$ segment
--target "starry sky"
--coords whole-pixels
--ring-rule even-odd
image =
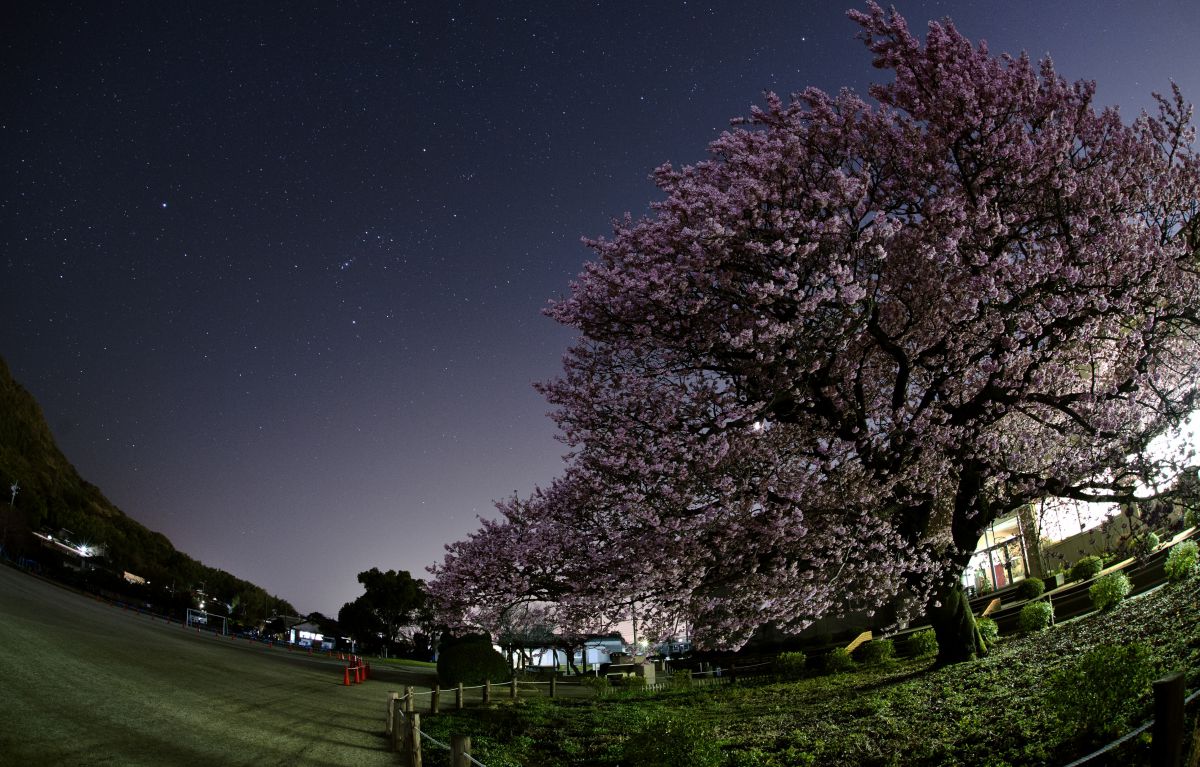
[[[0,35],[0,355],[40,402],[60,446],[81,473],[130,515],[196,558],[264,586],[302,610],[331,614],[362,592],[354,576],[372,566],[417,574],[494,512],[492,500],[548,483],[561,470],[564,449],[531,382],[554,377],[572,334],[540,314],[590,258],[579,237],[606,234],[613,217],[642,213],[657,194],[647,176],[656,165],[703,160],[707,143],[771,90],[786,94],[807,87],[864,89],[880,77],[843,13],[849,2],[428,2],[382,3],[25,3],[8,15]],[[1200,100],[1200,4],[1192,0],[1031,0],[948,2],[900,2],[914,31],[948,14],[971,39],[986,39],[992,51],[1050,53],[1063,76],[1097,80],[1097,101],[1133,117],[1175,78],[1190,98]]]

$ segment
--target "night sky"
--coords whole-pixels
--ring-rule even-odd
[[[262,3],[24,3],[3,22],[0,137],[0,354],[39,401],[66,456],[117,505],[194,557],[264,586],[302,610],[332,614],[361,592],[355,573],[374,566],[424,575],[446,543],[467,536],[496,499],[547,483],[560,471],[563,447],[531,382],[553,377],[572,334],[540,315],[547,301],[563,294],[590,254],[578,238],[606,234],[613,216],[642,213],[656,194],[647,174],[664,160],[684,165],[704,158],[706,143],[769,91],[857,89],[880,77],[839,2],[624,2],[288,3],[267,11]],[[1194,0],[909,2],[898,5],[916,31],[949,14],[968,37],[987,40],[992,51],[1050,53],[1067,79],[1095,78],[1098,103],[1119,105],[1129,120],[1174,78],[1190,99],[1200,100],[1200,4]]]

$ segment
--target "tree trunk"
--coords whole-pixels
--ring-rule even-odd
[[[940,666],[968,661],[987,656],[988,649],[971,612],[960,578],[961,573],[969,563],[979,537],[994,518],[995,509],[989,503],[984,491],[983,473],[973,467],[964,470],[960,477],[955,497],[951,528],[953,541],[957,554],[952,558],[950,568],[928,606],[927,615],[936,634],[939,647],[936,663]]]
[[[973,660],[986,656],[988,649],[971,612],[966,594],[957,579],[953,583],[945,584],[936,594],[937,606],[931,604],[928,611],[928,617],[935,632],[939,648],[936,663],[941,666]]]

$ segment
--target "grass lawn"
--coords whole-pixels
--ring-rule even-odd
[[[1156,674],[1186,670],[1189,692],[1200,686],[1200,576],[1125,601],[1111,612],[1089,614],[1030,636],[1003,638],[986,660],[935,670],[931,660],[912,660],[787,683],[645,693],[588,701],[534,700],[424,718],[421,725],[443,741],[452,733],[472,734],[476,757],[490,767],[537,765],[544,767],[610,766],[639,764],[628,757],[639,751],[675,752],[675,759],[640,764],[739,767],[930,765],[1062,765],[1112,739],[1062,722],[1050,700],[1053,674],[1096,646],[1140,642],[1151,648]],[[1095,723],[1121,733],[1149,717],[1150,692],[1147,685],[1126,711]],[[1148,749],[1144,739],[1111,759],[1090,764],[1146,764]],[[429,749],[424,764],[434,767],[448,763],[442,754]],[[1067,689],[1068,696],[1084,695],[1083,690]],[[1195,723],[1195,705],[1188,711]]]
[[[375,679],[348,687],[342,686],[342,661],[278,649],[240,639],[221,638],[113,607],[5,567],[0,567],[0,764],[7,765],[319,765],[396,765],[383,735],[386,691],[430,681],[427,669],[392,666],[376,670]]]

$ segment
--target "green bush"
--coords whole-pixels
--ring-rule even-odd
[[[1176,581],[1181,580],[1191,575],[1195,570],[1200,557],[1200,548],[1194,540],[1187,540],[1173,547],[1170,551],[1164,565],[1165,573],[1169,580]]]
[[[1200,509],[1188,509],[1184,515],[1184,524],[1185,528],[1200,527]]]
[[[1139,538],[1136,550],[1136,553],[1143,556],[1150,554],[1160,545],[1160,537],[1154,532],[1148,532]]]
[[[1034,577],[1028,577],[1018,583],[1015,589],[1016,596],[1022,600],[1029,600],[1036,599],[1044,593],[1045,589],[1044,583],[1041,579]]]
[[[990,645],[994,644],[999,638],[999,627],[993,619],[986,617],[981,617],[976,622],[980,633],[987,644]]]
[[[723,757],[710,730],[695,719],[681,712],[677,712],[653,719],[633,734],[626,742],[624,749],[625,763],[633,767],[720,767]]]
[[[1085,653],[1077,663],[1058,670],[1050,678],[1049,704],[1068,732],[1084,731],[1090,735],[1115,736],[1127,730],[1133,717],[1139,715],[1143,706],[1141,701],[1156,673],[1150,649],[1146,645],[1134,643],[1128,645],[1102,646]]]
[[[1108,610],[1114,607],[1127,596],[1131,589],[1130,579],[1122,572],[1113,572],[1099,578],[1089,589],[1089,595],[1096,610]]]
[[[823,663],[824,670],[828,673],[837,673],[852,670],[855,665],[854,661],[849,653],[843,648],[839,647],[834,649],[825,656]]]
[[[671,673],[667,679],[671,686],[677,688],[682,688],[691,687],[693,682],[692,672],[689,670],[682,670]]]
[[[886,663],[893,659],[895,652],[893,640],[882,638],[881,639],[868,641],[856,649],[857,660],[866,665],[878,665]]]
[[[1047,627],[1052,623],[1054,617],[1053,606],[1048,601],[1037,601],[1026,604],[1022,609],[1018,618],[1019,629],[1023,632],[1031,632],[1041,630]]]
[[[1073,565],[1070,571],[1070,581],[1076,581],[1088,580],[1095,577],[1103,568],[1103,560],[1098,556],[1090,555],[1082,558]]]
[[[596,676],[584,675],[579,678],[579,684],[584,687],[592,689],[599,693],[603,693],[609,689],[610,685],[606,676]],[[690,672],[683,673],[690,678]],[[672,675],[672,678],[679,675]]]
[[[773,666],[774,674],[783,679],[793,680],[804,676],[806,665],[806,654],[800,651],[782,652],[775,659]]]
[[[437,673],[440,684],[445,687],[455,686],[460,682],[465,685],[478,685],[488,681],[495,683],[506,682],[511,678],[512,671],[503,655],[496,651],[486,639],[473,638],[444,647],[440,652],[437,663]]]
[[[920,658],[936,654],[939,649],[935,631],[931,629],[926,629],[909,634],[903,641],[902,647],[905,655]]]

